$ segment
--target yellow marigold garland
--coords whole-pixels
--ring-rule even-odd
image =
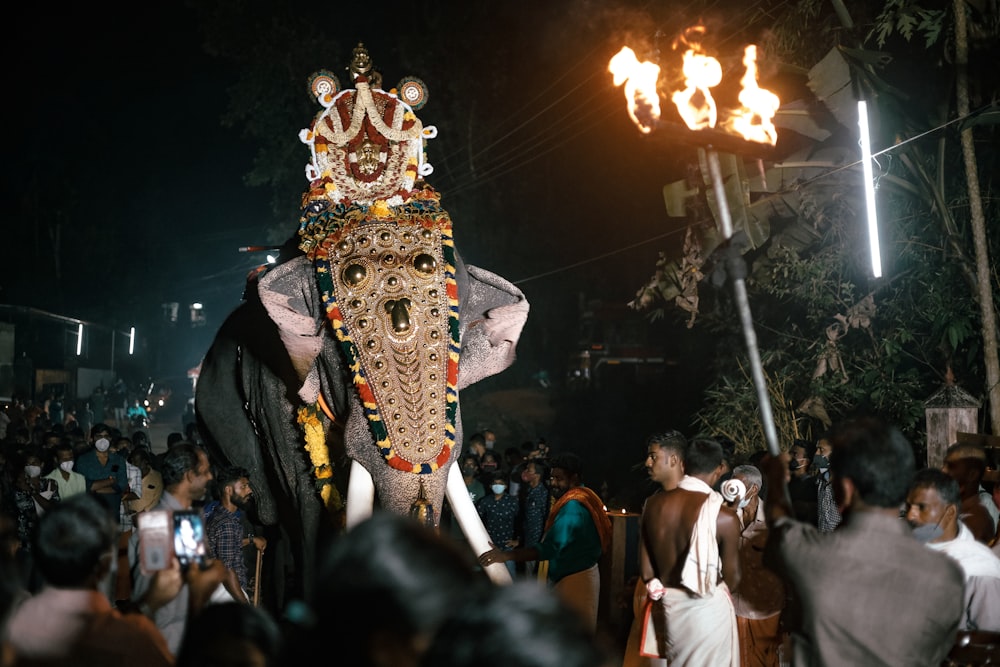
[[[304,405],[299,408],[296,421],[302,426],[305,438],[305,448],[308,452],[319,492],[326,508],[332,512],[340,511],[344,506],[339,492],[333,482],[333,471],[329,458],[329,451],[326,442],[324,427],[320,416],[322,412],[318,402],[310,405]]]

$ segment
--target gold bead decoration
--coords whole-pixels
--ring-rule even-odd
[[[345,283],[353,287],[355,287],[361,283],[367,276],[367,271],[364,266],[357,264],[351,264],[345,268],[342,275]]]
[[[421,253],[414,258],[413,265],[416,271],[422,274],[427,275],[431,274],[436,267],[437,263],[434,257],[426,253]]]

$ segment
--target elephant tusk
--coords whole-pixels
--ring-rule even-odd
[[[446,495],[452,508],[454,515],[463,531],[477,557],[489,551],[491,547],[489,536],[471,499],[458,465],[452,465],[449,469],[446,491]],[[509,584],[513,581],[509,571],[504,563],[490,563],[486,568],[486,573],[495,584]]]
[[[361,463],[352,460],[347,492],[345,525],[348,531],[372,515],[374,506],[375,488],[372,476]]]

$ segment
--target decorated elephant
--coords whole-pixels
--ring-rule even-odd
[[[248,279],[242,304],[227,318],[203,360],[196,393],[197,420],[208,447],[219,462],[247,467],[254,485],[258,520],[278,534],[277,559],[269,571],[277,581],[294,581],[293,590],[275,590],[278,597],[300,594],[312,584],[316,548],[343,528],[349,530],[378,507],[402,514],[417,512],[436,525],[445,496],[476,554],[489,549],[488,537],[454,463],[463,440],[459,394],[463,388],[510,366],[529,305],[519,288],[484,269],[464,264],[453,242],[451,219],[424,178],[432,172],[424,153],[425,141],[437,135],[434,127],[424,127],[414,113],[426,101],[426,89],[420,79],[404,79],[395,91],[385,92],[365,48],[357,46],[350,69],[354,87],[341,90],[335,75],[320,71],[310,78],[310,88],[323,108],[300,137],[311,151],[298,233],[284,245],[276,265],[265,265]],[[495,581],[510,581],[503,565],[487,570]],[[344,503],[338,480],[349,469]]]

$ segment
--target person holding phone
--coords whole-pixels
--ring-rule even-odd
[[[112,434],[109,426],[100,422],[92,427],[90,440],[93,447],[79,456],[74,469],[85,477],[87,491],[99,499],[120,527],[120,514],[123,491],[128,488],[127,468],[125,459],[117,453],[110,451]]]
[[[164,491],[155,510],[166,510],[179,515],[193,509],[196,502],[202,501],[206,496],[213,474],[207,453],[200,447],[191,443],[179,442],[172,447],[164,454],[161,470],[164,486]],[[152,614],[152,618],[162,633],[172,654],[177,654],[190,616],[195,615],[222,586],[222,582],[227,573],[225,567],[219,560],[207,560],[204,566],[193,564],[184,570],[184,583],[179,594]],[[133,601],[140,601],[150,586],[152,575],[143,571],[140,560],[139,537],[141,530],[132,533],[129,550]]]

